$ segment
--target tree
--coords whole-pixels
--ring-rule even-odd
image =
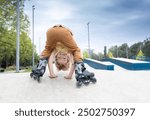
[[[94,50],[90,50],[91,54],[91,58],[96,60],[100,60],[104,58],[104,55],[102,53],[98,52],[97,54],[93,52],[95,51]],[[88,50],[84,50],[83,53],[83,58],[89,58]]]
[[[119,57],[128,58],[129,48],[127,43],[126,43],[122,44],[122,45],[118,47],[118,55]]]
[[[108,57],[107,56],[107,46],[104,46],[104,58]]]
[[[143,43],[141,42],[137,42],[139,43],[136,43],[130,46],[129,51],[130,49],[130,58],[133,58],[131,57],[136,56],[139,50],[142,49]]]
[[[142,50],[140,50],[137,55],[136,58],[136,60],[144,60],[145,58],[144,54],[143,54]]]
[[[114,47],[113,45],[110,49],[109,47],[109,53],[110,51],[113,55],[113,57],[118,57],[118,48],[116,44]]]
[[[101,52],[98,52],[99,61],[100,59],[101,61],[104,57],[104,53],[103,55]]]
[[[146,38],[148,39],[144,40],[142,49],[145,55],[145,56],[150,57],[150,38]]]
[[[89,58],[89,55],[87,50],[84,50],[83,52],[83,56],[84,60],[85,58]]]
[[[108,52],[108,56],[107,54],[108,58],[113,58],[114,57],[112,53],[113,52]]]
[[[1,64],[5,64],[5,66],[13,65],[15,64],[16,52],[16,35],[17,11],[16,13],[17,0],[1,0],[0,3],[0,47],[0,67],[1,65]],[[31,65],[32,57],[32,45],[31,40],[29,36],[29,29],[30,23],[28,19],[28,17],[24,12],[24,0],[20,0],[20,64],[24,66],[29,65]],[[37,53],[35,53],[35,62],[37,61],[38,57]],[[34,50],[36,47],[37,46],[34,46]]]

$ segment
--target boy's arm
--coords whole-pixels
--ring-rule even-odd
[[[56,53],[55,49],[51,54],[48,61],[48,65],[50,76],[50,78],[53,78],[58,77],[54,74],[53,65],[53,61]]]
[[[75,70],[74,60],[73,59],[73,55],[70,55],[71,63],[71,67],[69,72],[67,76],[64,77],[67,79],[72,79],[72,76]]]
[[[75,70],[75,66],[73,65],[72,65],[69,72],[67,76],[64,77],[67,79],[72,79],[73,74]]]

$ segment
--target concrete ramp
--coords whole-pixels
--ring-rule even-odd
[[[85,60],[84,58],[84,63],[86,63],[90,66],[96,69],[110,70],[114,70],[114,65],[109,62],[102,62],[97,60],[89,59],[91,58],[86,58]]]
[[[136,60],[124,58],[110,58],[107,60],[117,65],[129,70],[150,70],[150,62]]]

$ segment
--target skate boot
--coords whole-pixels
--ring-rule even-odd
[[[96,83],[96,78],[93,76],[95,76],[94,73],[92,73],[87,70],[86,69],[83,62],[76,62],[75,65],[75,76],[77,81],[77,85],[76,83],[77,87],[81,87],[83,85],[81,84],[88,85],[90,82],[95,83]]]
[[[42,77],[46,70],[47,60],[48,59],[40,59],[37,65],[34,66],[31,73],[30,72],[30,76],[32,79],[33,77],[35,81],[36,79],[39,83],[40,81],[40,77]]]

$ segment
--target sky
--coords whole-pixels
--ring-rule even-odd
[[[35,44],[37,48],[37,52],[40,53],[44,49],[46,38],[46,31],[51,27],[57,24],[61,24],[71,29],[74,35],[74,37],[79,47],[83,50],[88,48],[88,28],[87,23],[90,22],[89,26],[90,40],[90,48],[93,49],[96,53],[99,52],[103,53],[105,45],[109,48],[114,45],[120,45],[127,42],[129,46],[137,42],[142,41],[148,37],[150,37],[150,0],[25,0],[25,12],[28,16],[31,23],[31,29],[30,27],[31,33],[30,35],[32,39],[32,5],[35,5],[34,16],[34,38]]]

